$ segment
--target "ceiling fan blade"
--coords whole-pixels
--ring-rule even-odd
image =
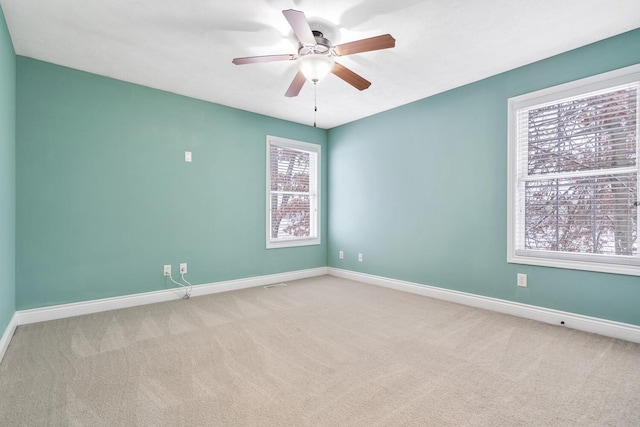
[[[338,56],[350,55],[352,54],[383,49],[391,48],[395,47],[395,39],[390,34],[382,35],[360,40],[346,43],[340,45],[334,46],[334,50]]]
[[[335,63],[332,73],[334,74],[357,89],[361,91],[368,88],[371,84],[371,83],[359,75],[347,68],[337,63]]]
[[[293,9],[290,9],[281,11],[289,23],[300,42],[304,45],[309,45],[313,46],[317,44],[314,36],[304,13]]]
[[[279,55],[272,55],[258,56],[237,58],[233,59],[232,63],[238,65],[269,62],[280,61],[293,60],[297,59],[297,55],[293,54],[281,54]]]
[[[294,97],[298,95],[306,80],[305,76],[300,72],[298,72],[294,78],[290,86],[285,94],[286,97]]]

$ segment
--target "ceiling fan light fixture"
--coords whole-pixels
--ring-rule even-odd
[[[335,64],[333,58],[324,54],[309,54],[300,57],[298,60],[298,67],[300,72],[304,75],[306,79],[315,83],[321,80],[329,74],[333,69]]]

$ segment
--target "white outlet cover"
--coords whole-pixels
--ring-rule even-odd
[[[517,286],[522,287],[527,287],[527,276],[526,274],[518,273],[517,276]]]
[[[182,274],[186,274],[187,272],[187,263],[181,263],[180,266],[180,273]]]
[[[185,162],[192,162],[192,152],[188,151],[185,151]]]

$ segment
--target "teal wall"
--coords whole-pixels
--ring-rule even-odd
[[[15,192],[15,178],[16,162],[15,149],[16,145],[15,130],[16,106],[16,58],[3,13],[0,7],[0,338],[9,323],[15,311],[15,215],[16,211]]]
[[[163,264],[172,264],[175,278],[179,262],[188,262],[188,280],[194,284],[207,283],[326,266],[326,214],[322,214],[323,245],[265,250],[265,160],[267,134],[320,144],[326,154],[327,131],[179,96],[18,56],[17,61],[17,194],[16,307],[22,309],[158,290],[170,287],[170,282],[162,276]],[[193,152],[193,163],[184,163],[184,150]],[[326,190],[326,172],[321,187]]]
[[[329,266],[392,278],[640,325],[640,277],[507,264],[507,98],[640,62],[640,29],[619,36],[422,100],[390,111],[329,130],[329,224]],[[516,288],[516,275],[520,272],[528,274],[528,288]],[[356,262],[358,251],[364,254],[363,263]],[[338,250],[345,250],[345,260],[338,259]]]

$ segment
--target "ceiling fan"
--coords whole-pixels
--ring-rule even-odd
[[[232,62],[237,65],[278,61],[297,61],[299,70],[285,94],[288,97],[294,97],[298,95],[306,80],[316,83],[328,74],[332,73],[359,90],[367,89],[371,83],[351,70],[334,61],[335,57],[395,47],[395,40],[391,35],[387,34],[333,46],[331,42],[319,31],[312,30],[303,12],[291,9],[281,11],[292,28],[299,42],[298,54],[288,54],[270,55],[236,58]]]

